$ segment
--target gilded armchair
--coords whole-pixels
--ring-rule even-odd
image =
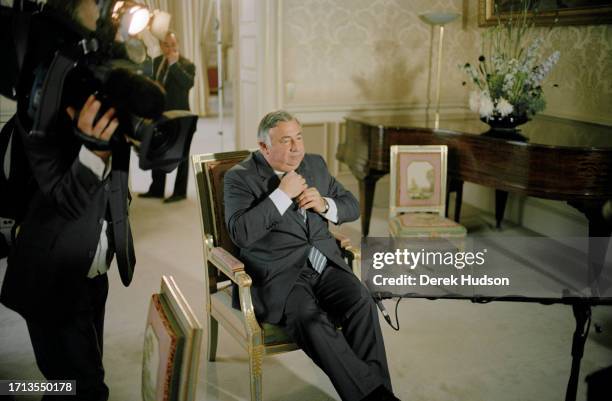
[[[206,353],[209,361],[215,361],[219,324],[232,335],[248,353],[249,361],[251,401],[262,401],[262,361],[264,356],[299,349],[278,326],[257,322],[251,296],[250,289],[252,282],[239,258],[238,248],[232,242],[225,227],[223,200],[223,178],[226,171],[249,155],[250,151],[235,151],[222,153],[194,155],[192,159],[195,175],[200,208],[205,274],[205,305],[208,324]],[[356,275],[360,276],[360,251],[352,247],[349,238],[334,232],[340,247]],[[232,308],[232,287],[237,288],[241,309]]]

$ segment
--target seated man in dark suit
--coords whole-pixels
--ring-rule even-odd
[[[166,99],[165,110],[189,110],[189,93],[194,84],[195,66],[191,61],[179,54],[179,44],[175,33],[169,30],[160,46],[163,54],[153,59],[153,78],[161,84],[166,91]],[[163,201],[167,203],[182,200],[186,198],[189,171],[189,161],[186,159],[178,165],[174,188],[172,196]],[[164,198],[166,173],[158,169],[152,169],[152,182],[148,191],[138,195],[145,198]]]
[[[393,396],[376,306],[368,291],[353,274],[341,256],[340,250],[328,229],[328,221],[338,224],[359,218],[359,205],[353,195],[331,176],[322,157],[314,154],[305,154],[301,126],[293,116],[283,111],[276,111],[265,116],[260,123],[258,133],[259,150],[227,172],[225,176],[225,216],[230,236],[241,250],[240,255],[253,282],[252,293],[256,314],[260,320],[282,326],[290,336],[329,377],[343,401],[374,400],[398,400]],[[335,323],[340,323],[342,330],[338,332]]]

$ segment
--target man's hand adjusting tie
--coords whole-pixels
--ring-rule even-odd
[[[290,171],[283,176],[280,183],[279,187],[288,197],[292,199],[297,197],[307,189],[307,185],[305,179],[294,171]]]

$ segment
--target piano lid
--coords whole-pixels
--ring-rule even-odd
[[[520,134],[526,137],[527,144],[557,147],[566,147],[588,149],[612,150],[612,126],[584,122],[550,116],[538,115],[531,121],[518,127]],[[489,126],[479,120],[475,114],[471,113],[457,114],[440,117],[439,128],[435,129],[433,116],[411,116],[398,114],[394,115],[378,116],[350,115],[345,119],[384,129],[424,129],[443,134],[462,134],[481,135],[489,130]]]

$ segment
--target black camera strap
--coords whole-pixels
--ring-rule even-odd
[[[77,60],[84,55],[98,50],[98,44],[96,39],[83,39],[74,46],[67,50],[61,50],[56,53],[51,63],[44,81],[42,89],[38,103],[39,105],[34,121],[33,127],[29,134],[30,136],[43,137],[49,133],[48,130],[54,123],[60,107],[64,84],[67,76],[77,65]]]

